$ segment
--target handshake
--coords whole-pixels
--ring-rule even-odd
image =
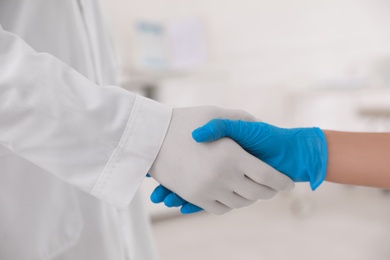
[[[261,122],[246,112],[205,106],[201,107],[174,109],[170,125],[160,151],[150,170],[149,174],[161,184],[154,191],[151,196],[151,200],[156,203],[164,202],[167,207],[180,207],[183,214],[193,213],[203,209],[214,214],[223,214],[233,209],[248,206],[261,199],[269,199],[273,197],[279,192],[292,190],[295,182],[309,182],[313,191],[325,180],[327,157],[327,148],[324,133],[318,128],[298,128],[288,129],[280,128]]]

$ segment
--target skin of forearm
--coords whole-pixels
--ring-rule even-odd
[[[326,176],[326,181],[345,184],[368,186],[382,188],[390,188],[390,133],[363,133],[343,132],[324,130],[328,149],[328,158]]]

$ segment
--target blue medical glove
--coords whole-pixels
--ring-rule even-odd
[[[168,207],[178,207],[182,206],[180,210],[182,214],[188,214],[195,213],[203,210],[201,208],[186,201],[176,194],[172,192],[168,189],[161,185],[158,185],[152,193],[150,197],[151,201],[154,203],[159,203],[164,202],[164,204]]]
[[[296,182],[309,182],[313,191],[324,181],[326,173],[327,157],[327,148],[325,136],[319,128],[291,128],[293,129],[280,128],[261,122],[255,122],[237,121],[222,119],[214,119],[205,125],[193,131],[193,138],[198,142],[210,142],[224,137],[228,137],[232,139],[245,149],[245,150],[289,177]]]
[[[203,209],[193,204],[188,202],[173,192],[161,185],[160,185],[155,188],[150,197],[150,199],[152,202],[157,204],[163,202],[168,207],[181,207],[180,211],[181,211],[182,214],[190,214],[198,212],[203,210]],[[147,173],[146,177],[150,178],[151,176]]]

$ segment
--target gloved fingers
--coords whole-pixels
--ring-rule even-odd
[[[184,203],[180,210],[182,214],[191,214],[196,213],[203,210],[203,209],[191,203],[187,202],[185,203]]]
[[[150,178],[151,177],[149,173],[148,174],[147,172],[146,177]]]
[[[254,181],[262,185],[267,186],[277,191],[290,191],[295,187],[294,182],[290,178],[276,170],[267,164],[253,156],[247,153],[243,156],[246,156],[246,166],[245,175]]]
[[[223,199],[218,200],[230,208],[235,209],[236,209],[248,206],[254,203],[255,202],[254,200],[250,200],[233,191],[234,192],[229,193],[224,195]]]
[[[166,196],[164,200],[164,202],[165,206],[170,207],[179,207],[186,203],[186,201],[176,194],[172,192]]]
[[[168,196],[171,192],[171,191],[163,186],[161,185],[160,185],[155,188],[150,197],[150,200],[154,203],[159,203],[163,202],[167,195]]]
[[[277,195],[277,191],[267,186],[262,185],[245,176],[244,175],[240,181],[240,185],[235,186],[235,192],[241,196],[251,201],[264,200],[270,199]]]

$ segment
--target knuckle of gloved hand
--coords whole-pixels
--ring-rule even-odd
[[[235,109],[231,109],[223,108],[215,106],[208,106],[208,114],[211,118],[222,119],[229,119],[236,120],[240,119],[244,120],[252,118],[250,114],[242,110]]]
[[[253,203],[249,203],[249,201],[247,202],[232,202],[230,206],[232,207],[230,208],[238,209],[246,207],[250,205],[251,204]]]
[[[243,201],[241,208],[244,207],[250,206],[251,205],[255,203],[257,201],[255,200],[247,199],[244,203]]]
[[[264,172],[257,172],[253,171],[255,172],[250,172],[246,174],[247,177],[257,183],[266,186],[270,186],[270,176],[268,174],[264,174]]]
[[[289,182],[285,180],[281,180],[275,188],[274,186],[274,189],[280,192],[289,191],[291,189],[291,185],[290,182]]]
[[[210,105],[206,105],[201,108],[204,110],[204,115],[210,120],[217,117],[221,114],[222,109],[218,107]]]
[[[222,114],[221,118],[224,118],[233,120],[252,121],[257,121],[257,118],[251,114],[246,111],[238,109],[225,109]]]
[[[289,179],[286,183],[284,187],[283,191],[288,192],[292,191],[295,187],[295,183],[291,180]]]
[[[269,189],[267,189],[263,192],[262,197],[263,200],[268,200],[273,198],[279,193],[275,190]]]
[[[257,118],[251,114],[243,110],[237,110],[237,117],[238,117],[237,119],[245,121],[251,121],[249,122],[257,121]]]
[[[258,192],[253,190],[247,190],[246,189],[245,194],[242,195],[242,196],[251,201],[256,201],[260,199],[260,196]]]
[[[204,109],[205,114],[209,119],[210,120],[214,118],[222,119],[226,119],[239,120],[255,122],[255,121],[259,121],[255,116],[251,114],[246,111],[238,109],[228,109],[210,105],[206,105],[201,108]]]
[[[205,211],[213,215],[222,215],[232,210],[232,208],[228,207],[217,200],[213,199],[209,198],[211,199],[204,200],[200,202],[197,205],[204,209]]]
[[[246,191],[245,197],[249,200],[257,201],[258,200],[268,200],[276,196],[278,192],[274,190],[267,187],[261,187],[263,188],[255,189],[251,189]]]
[[[274,189],[280,192],[287,191],[291,191],[295,186],[293,181],[288,177],[282,173],[278,173],[277,175],[273,175],[277,177],[277,181],[274,181],[273,189]]]
[[[217,216],[223,215],[231,211],[233,209],[226,207],[227,208],[222,208],[218,207],[218,208],[211,209],[213,210],[209,212],[212,213],[214,215],[219,215]]]

